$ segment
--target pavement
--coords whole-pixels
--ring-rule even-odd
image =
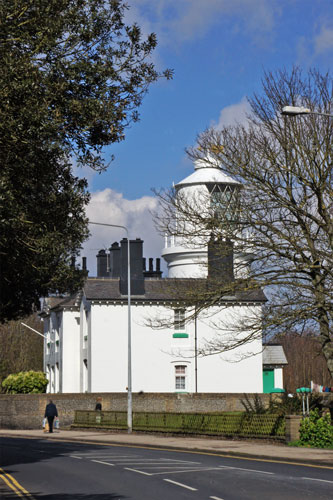
[[[292,447],[282,444],[257,441],[216,439],[208,437],[167,436],[152,434],[134,433],[130,434],[110,431],[72,430],[61,430],[52,434],[46,433],[41,430],[14,430],[0,429],[0,437],[14,437],[60,441],[81,442],[108,445],[114,445],[176,450],[192,452],[198,452],[217,455],[259,460],[289,463],[311,465],[333,469],[333,450],[326,450],[310,448],[302,448]]]

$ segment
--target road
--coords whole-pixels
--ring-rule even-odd
[[[120,499],[147,500],[258,500],[291,499],[295,500],[314,499],[332,499],[333,483],[333,470],[329,468],[309,466],[303,466],[248,459],[228,458],[212,454],[172,451],[160,449],[155,450],[137,447],[60,442],[47,440],[12,438],[0,438],[0,500],[23,498],[31,500],[101,500]]]

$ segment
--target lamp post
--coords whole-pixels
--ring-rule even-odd
[[[21,321],[21,325],[29,329],[35,333],[41,336],[46,339],[48,339],[47,336],[46,336],[35,329],[26,324],[22,322]],[[50,339],[50,342],[53,343],[54,343],[54,341]]]
[[[132,377],[131,354],[131,294],[130,271],[130,245],[129,234],[128,229],[124,226],[114,224],[106,223],[102,223],[89,221],[89,224],[110,227],[120,228],[126,231],[127,239],[127,253],[128,295],[128,389],[127,412],[127,421],[128,433],[132,433]]]
[[[282,108],[282,110],[281,114],[283,115],[292,116],[303,115],[314,114],[322,116],[333,117],[333,114],[325,113],[324,113],[313,111],[308,108],[303,107],[299,106],[286,106]]]

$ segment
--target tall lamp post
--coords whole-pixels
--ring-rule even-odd
[[[132,433],[132,377],[131,354],[131,294],[130,271],[130,245],[129,234],[128,229],[124,226],[114,224],[106,223],[102,223],[89,221],[89,224],[110,227],[120,228],[126,231],[127,239],[127,257],[128,291],[128,389],[127,412],[127,421],[128,433]]]

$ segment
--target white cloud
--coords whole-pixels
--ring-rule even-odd
[[[90,167],[88,166],[77,166],[75,159],[72,159],[72,165],[73,175],[81,179],[84,178],[88,181],[88,184],[91,184],[95,175],[98,173]]]
[[[333,48],[333,28],[325,26],[321,26],[320,32],[319,33],[314,39],[314,46],[316,54],[320,54],[327,51],[328,50],[332,50]]]
[[[227,18],[230,20],[233,16],[237,16],[237,22],[232,27],[249,34],[256,40],[260,39],[262,34],[270,35],[272,31],[276,18],[280,11],[278,3],[267,0],[256,0],[255,6],[253,0],[175,0],[129,0],[130,10],[127,18],[135,21],[146,30],[157,32],[159,42],[163,45],[178,44],[183,42],[200,38],[206,34],[211,28]]]
[[[246,125],[247,119],[247,115],[249,115],[251,110],[250,105],[245,96],[240,102],[226,107],[221,110],[218,122],[212,122],[212,126],[215,128],[220,129],[226,126],[242,124],[240,125]]]
[[[86,212],[90,220],[95,222],[120,225],[128,227],[130,239],[140,238],[144,240],[143,251],[145,257],[160,257],[161,252],[163,245],[163,241],[162,237],[158,235],[154,227],[151,214],[157,207],[157,198],[147,196],[134,200],[125,199],[122,194],[108,188],[104,190],[92,193],[90,202]],[[122,229],[94,225],[90,225],[91,236],[84,245],[81,255],[87,257],[87,265],[90,276],[96,276],[96,255],[100,249],[108,249],[114,241],[119,241],[126,236],[126,232]]]

